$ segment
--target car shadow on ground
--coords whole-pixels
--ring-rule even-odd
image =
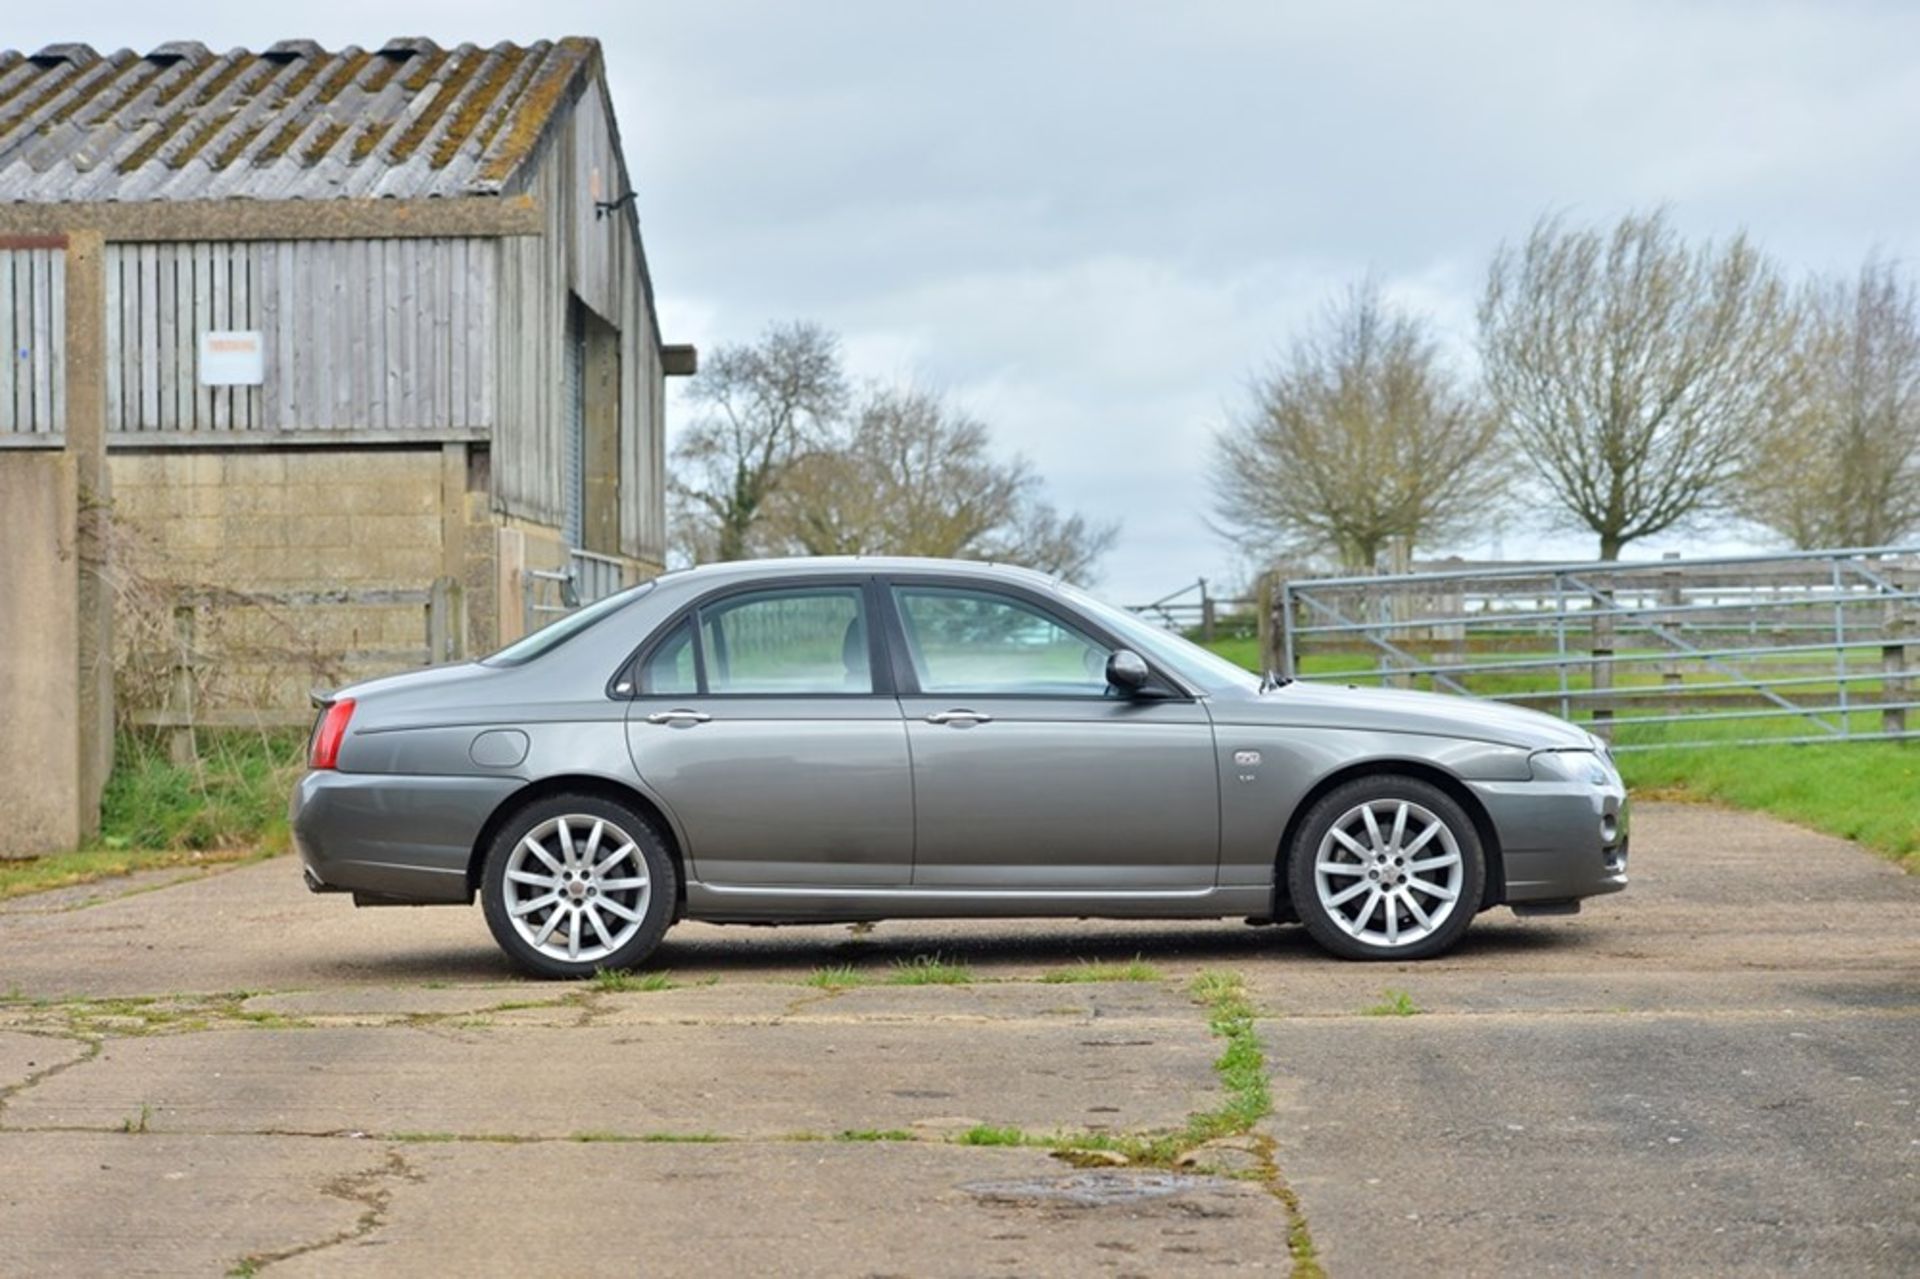
[[[1348,964],[1325,953],[1300,926],[1235,927],[1226,923],[1144,928],[1126,924],[1099,931],[1097,924],[1072,923],[1051,932],[1030,922],[1015,930],[992,922],[969,928],[944,922],[936,926],[882,925],[873,934],[855,933],[847,925],[700,927],[697,935],[670,933],[645,968],[650,971],[671,970],[679,978],[730,977],[797,982],[820,968],[882,969],[928,956],[971,966],[990,977],[999,969],[1050,968],[1082,962],[1144,962],[1182,969],[1262,963],[1337,968]],[[344,981],[392,984],[495,983],[524,977],[496,949],[478,945],[399,951],[386,956],[324,966],[328,975]],[[1449,958],[1482,958],[1578,949],[1584,942],[1577,930],[1531,927],[1511,922],[1471,930]]]

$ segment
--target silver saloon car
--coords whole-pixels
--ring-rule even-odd
[[[1397,960],[1435,956],[1456,943],[1480,910],[1573,914],[1582,898],[1626,887],[1627,796],[1603,742],[1549,715],[1455,697],[1266,680],[1063,584],[1026,570],[964,562],[859,558],[730,563],[677,572],[593,604],[477,663],[428,669],[343,688],[323,704],[291,815],[308,886],[368,905],[481,902],[492,933],[513,961],[536,974],[569,978],[644,963],[675,920],[765,924],[871,921],[889,918],[1053,916],[1297,922],[1341,958]]]

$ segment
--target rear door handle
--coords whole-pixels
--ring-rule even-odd
[[[674,709],[647,714],[646,718],[649,723],[658,724],[674,724],[679,723],[696,724],[709,722],[713,718],[709,714],[689,709]]]
[[[928,713],[925,717],[926,722],[934,724],[970,724],[992,722],[992,715],[959,708],[950,711]]]

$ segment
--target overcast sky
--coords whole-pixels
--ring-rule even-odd
[[[1333,293],[1369,270],[1440,325],[1452,348],[1468,359],[1472,304],[1490,251],[1550,209],[1593,220],[1665,202],[1689,234],[1722,235],[1745,226],[1793,270],[1850,270],[1874,245],[1910,261],[1920,248],[1920,6],[1897,4],[1566,4],[990,3],[825,3],[341,0],[313,6],[97,0],[85,6],[14,5],[2,38],[28,50],[59,39],[144,50],[168,38],[257,47],[288,36],[376,46],[392,34],[427,34],[444,44],[587,34],[602,39],[668,339],[711,345],[752,338],[769,320],[811,316],[841,333],[857,374],[918,378],[948,390],[1041,470],[1060,504],[1124,523],[1100,585],[1123,602],[1153,597],[1201,575],[1231,577],[1236,556],[1203,525],[1207,439],[1257,366]],[[1590,543],[1522,517],[1504,531],[1506,554],[1590,554]],[[1634,555],[1706,543],[1677,537],[1639,544]]]

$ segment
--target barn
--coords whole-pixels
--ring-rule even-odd
[[[58,452],[102,436],[105,470],[93,477],[80,457],[78,509],[100,509],[111,524],[96,552],[116,611],[115,664],[137,678],[115,690],[138,722],[241,722],[299,715],[310,686],[489,649],[572,604],[660,572],[665,552],[663,378],[693,372],[693,348],[664,344],[598,42],[581,38],[479,47],[411,38],[331,51],[303,39],[218,54],[193,41],[104,54],[78,43],[0,55],[0,459]],[[25,496],[1,520],[25,519]]]

